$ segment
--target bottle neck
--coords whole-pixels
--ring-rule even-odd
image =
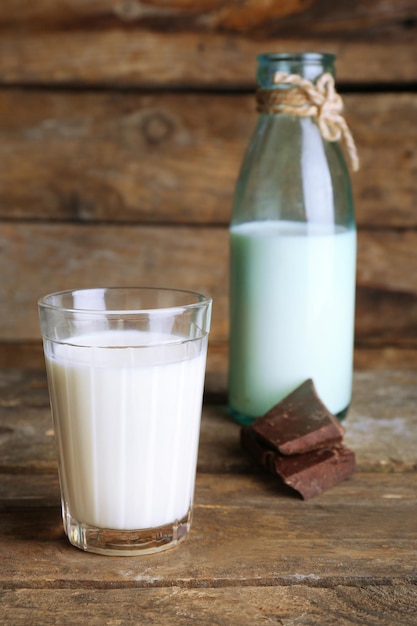
[[[296,74],[314,83],[324,73],[331,73],[334,77],[334,55],[330,54],[320,53],[283,54],[263,54],[258,56],[257,82],[260,89],[273,89],[282,87],[282,85],[277,85],[274,80],[276,72],[284,72],[288,74]]]

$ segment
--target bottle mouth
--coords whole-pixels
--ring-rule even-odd
[[[302,53],[263,53],[258,55],[257,59],[260,64],[275,62],[299,62],[315,64],[318,63],[323,64],[332,64],[337,56],[331,53],[311,52],[304,52]]]
[[[317,81],[320,76],[325,73],[335,74],[334,65],[335,55],[328,53],[315,52],[293,53],[266,53],[258,55],[258,64],[256,76],[259,89],[278,89],[283,88],[282,85],[277,85],[275,81],[275,76],[277,72],[283,72],[287,74],[296,74],[307,80],[313,82]],[[288,84],[285,88],[292,88]]]

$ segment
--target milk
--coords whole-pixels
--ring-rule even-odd
[[[356,239],[355,230],[289,222],[259,221],[231,227],[231,286],[229,402],[233,411],[251,417],[262,415],[287,394],[311,376],[323,401],[333,413],[339,413],[348,407],[351,399],[354,316]]]
[[[60,476],[64,508],[78,522],[101,528],[122,529],[142,529],[164,525],[185,517],[192,506],[198,445],[207,342],[206,338],[186,342],[179,336],[143,331],[110,330],[71,338],[71,345],[45,342],[46,363],[60,462]]]

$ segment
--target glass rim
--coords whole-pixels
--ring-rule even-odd
[[[121,287],[110,286],[112,287],[99,287],[72,289],[63,290],[49,293],[39,298],[37,304],[42,309],[53,310],[69,314],[104,315],[108,316],[113,315],[144,315],[153,312],[168,312],[188,310],[210,305],[212,302],[212,298],[197,291],[165,287],[148,287],[144,286],[140,287],[135,286]],[[171,306],[167,306],[143,308],[104,308],[70,307],[52,303],[47,301],[55,297],[61,297],[75,293],[100,292],[98,291],[107,292],[155,292],[160,292],[193,296],[196,301],[184,304],[174,304]]]
[[[333,62],[337,56],[333,53],[321,52],[309,52],[304,52],[261,53],[257,57],[258,62],[283,61],[294,61],[321,62]]]

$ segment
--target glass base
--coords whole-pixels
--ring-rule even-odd
[[[242,426],[250,426],[258,418],[249,416],[242,413],[229,406],[228,408],[230,413],[232,417],[236,422]],[[350,405],[350,404],[345,408],[335,415],[338,420],[342,421],[346,418]]]
[[[131,530],[123,530],[94,527],[76,520],[68,513],[64,516],[64,529],[71,544],[78,548],[88,552],[111,556],[136,556],[156,553],[174,547],[184,540],[190,531],[192,516],[192,507],[182,519],[169,524],[154,528]]]

